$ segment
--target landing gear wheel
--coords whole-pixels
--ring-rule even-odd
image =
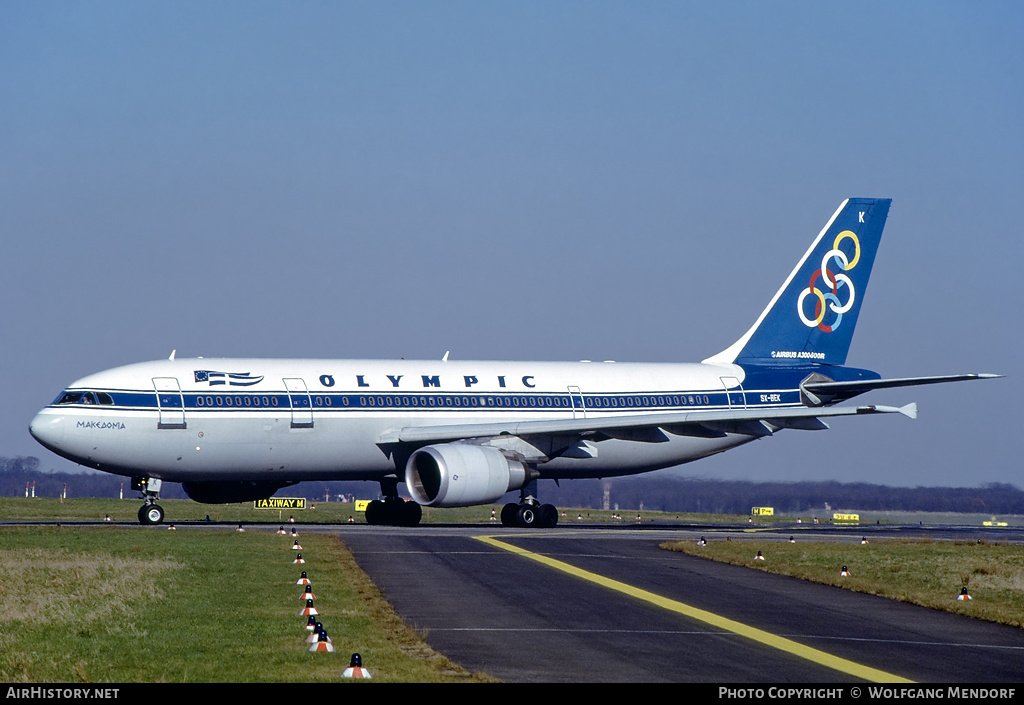
[[[558,517],[558,511],[556,507],[550,504],[538,505],[527,501],[520,504],[512,503],[505,504],[501,511],[501,522],[503,526],[525,528],[552,528],[557,525]]]
[[[379,500],[371,500],[367,506],[365,512],[365,518],[368,525],[380,525],[384,523],[384,503]]]
[[[558,517],[558,511],[556,507],[550,504],[542,504],[538,509],[538,523],[537,525],[543,528],[552,528],[557,525]]]
[[[388,498],[383,501],[379,500],[374,500],[369,503],[365,512],[366,522],[372,525],[415,526],[419,524],[422,516],[422,508],[415,502],[403,500],[399,498]]]
[[[404,501],[400,513],[401,522],[400,525],[405,526],[416,526],[420,523],[422,516],[422,507],[417,503],[413,501]]]
[[[508,503],[503,506],[500,514],[501,524],[507,527],[512,527],[516,526],[516,515],[519,508],[519,505],[515,503]]]
[[[164,518],[164,511],[159,505],[153,504],[148,504],[143,506],[139,509],[138,516],[140,523],[151,525],[160,524]]]
[[[530,528],[540,526],[539,519],[538,508],[530,504],[520,504],[516,513],[516,524],[523,528]]]

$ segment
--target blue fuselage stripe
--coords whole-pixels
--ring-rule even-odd
[[[281,392],[216,394],[189,392],[106,391],[114,404],[52,404],[51,408],[93,408],[112,411],[130,410],[181,409],[192,411],[317,411],[432,410],[571,411],[584,409],[588,411],[665,411],[724,408],[771,408],[800,404],[799,390],[793,389],[745,390],[714,391],[639,392],[628,394],[508,393],[368,393],[364,392],[298,393]]]

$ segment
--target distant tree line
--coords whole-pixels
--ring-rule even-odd
[[[772,506],[776,514],[825,516],[833,510],[844,508],[865,511],[920,511],[999,514],[1024,514],[1024,491],[1008,484],[992,483],[976,488],[926,487],[894,487],[865,483],[842,483],[834,481],[808,482],[767,482],[733,481],[653,476],[638,476],[605,480],[581,480],[562,482],[554,493],[543,489],[544,500],[563,506],[601,508],[604,502],[606,486],[609,506],[627,511],[639,508],[671,512],[749,514],[753,506]]]
[[[893,487],[866,483],[812,482],[766,482],[732,481],[671,477],[657,474],[599,480],[543,481],[538,484],[541,500],[558,506],[600,509],[607,502],[610,509],[705,513],[748,514],[754,506],[772,506],[777,514],[825,516],[830,509],[853,509],[865,511],[923,511],[1002,514],[1024,514],[1024,491],[1008,484],[992,483],[976,488],[923,487]],[[0,458],[0,496],[25,496],[26,490],[37,497],[57,497],[64,493],[69,497],[140,497],[131,488],[130,478],[97,472],[65,473],[44,471],[36,457]],[[371,499],[378,497],[379,487],[376,482],[304,482],[278,491],[278,496],[305,497],[310,500]],[[165,483],[160,496],[172,499],[187,497],[178,483]],[[517,498],[517,494],[509,494],[507,500]]]

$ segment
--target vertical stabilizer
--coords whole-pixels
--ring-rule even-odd
[[[841,365],[845,362],[892,199],[863,199],[851,198],[842,203],[751,329],[731,347],[704,361],[710,363],[771,363],[800,364],[810,362]]]

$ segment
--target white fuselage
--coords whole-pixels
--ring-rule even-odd
[[[31,433],[50,450],[83,465],[127,476],[149,476],[178,483],[240,479],[273,481],[375,479],[404,472],[404,457],[386,438],[401,428],[524,420],[563,419],[770,406],[800,406],[796,389],[743,390],[744,372],[738,365],[676,364],[427,361],[206,359],[198,358],[132,364],[79,379],[31,422]],[[662,442],[640,442],[626,438],[603,438],[589,457],[536,457],[542,478],[596,477],[629,474],[688,462],[752,440],[749,436],[731,434],[717,438],[670,436]]]

